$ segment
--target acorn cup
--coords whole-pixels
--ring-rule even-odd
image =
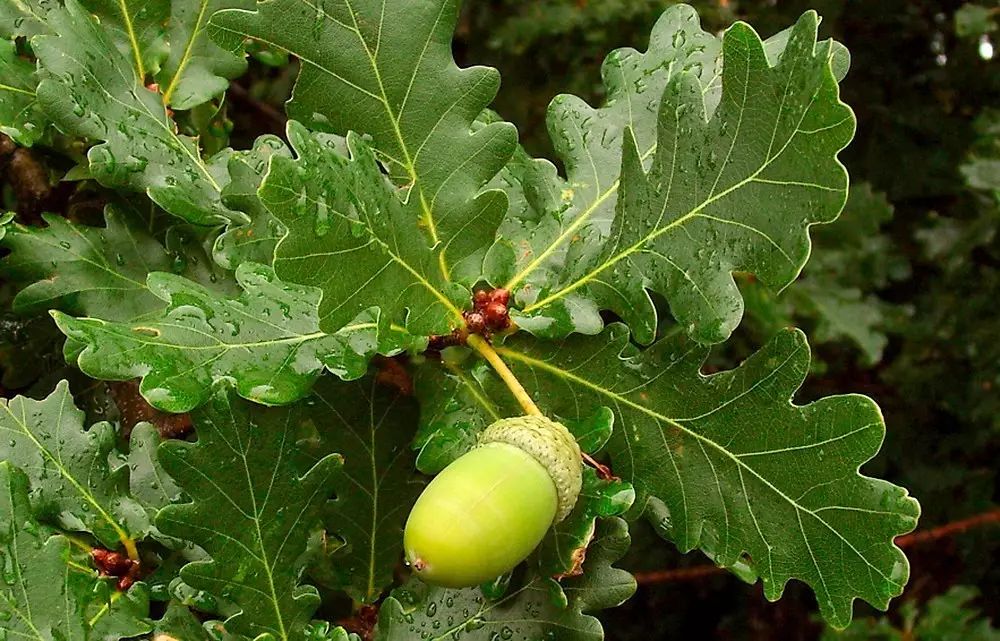
[[[406,523],[404,545],[407,561],[416,574],[427,583],[454,588],[475,586],[508,572],[525,559],[539,544],[550,527],[562,520],[572,511],[582,487],[582,467],[581,452],[572,434],[561,424],[542,416],[521,416],[498,420],[483,432],[476,447],[453,462],[434,478],[417,500]]]

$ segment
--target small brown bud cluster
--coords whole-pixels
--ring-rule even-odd
[[[132,586],[138,577],[140,565],[138,561],[134,561],[124,554],[101,548],[94,548],[91,553],[92,558],[102,576],[108,576],[118,578],[117,586],[120,591],[126,591]]]
[[[508,290],[501,288],[491,290],[477,290],[473,297],[473,310],[464,312],[465,326],[457,329],[449,335],[435,336],[430,337],[428,351],[439,351],[447,347],[455,345],[464,345],[468,336],[474,334],[488,337],[491,333],[502,331],[510,327],[511,322],[508,306],[510,295]]]
[[[492,332],[502,331],[510,326],[509,310],[507,306],[510,298],[510,292],[502,287],[490,291],[482,290],[476,291],[473,298],[474,310],[465,314],[466,320],[470,333],[485,334]]]

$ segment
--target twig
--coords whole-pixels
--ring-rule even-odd
[[[898,546],[904,549],[917,546],[929,542],[951,537],[965,532],[971,529],[992,524],[1000,524],[1000,508],[994,510],[925,530],[899,537],[895,541]],[[635,574],[636,581],[640,584],[653,584],[694,581],[709,576],[725,573],[726,569],[713,565],[704,564],[691,567],[645,572],[639,572]]]
[[[468,345],[477,351],[483,358],[487,360],[507,386],[526,414],[536,416],[543,415],[530,396],[513,373],[487,340],[477,334],[470,334],[467,340]]]
[[[968,518],[952,522],[930,529],[916,532],[897,538],[895,543],[902,548],[906,548],[941,539],[951,537],[977,527],[992,524],[1000,524],[1000,508],[976,515]]]

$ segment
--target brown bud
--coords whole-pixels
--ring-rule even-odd
[[[474,307],[477,311],[481,311],[491,300],[491,294],[484,290],[477,290],[474,294],[473,299]]]
[[[493,303],[499,303],[505,306],[509,304],[510,292],[503,288],[499,288],[492,290],[489,295],[489,301]]]
[[[487,329],[487,323],[483,313],[477,312],[469,312],[465,314],[466,325],[470,333],[475,334],[484,334]]]
[[[509,324],[509,319],[508,308],[504,304],[497,302],[492,302],[487,305],[484,311],[485,322],[490,329],[497,330],[504,330]]]

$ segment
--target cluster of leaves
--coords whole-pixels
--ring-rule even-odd
[[[27,1],[0,8],[0,128],[11,140],[58,157],[50,168],[107,200],[101,225],[51,211],[38,226],[6,216],[1,227],[10,314],[40,322],[12,321],[5,362],[17,364],[10,384],[26,388],[51,373],[20,363],[29,340],[53,343],[53,317],[67,362],[95,381],[131,381],[156,411],[189,414],[196,437],[163,443],[153,426],[90,422],[78,408],[100,393],[59,383],[45,398],[16,397],[2,404],[0,454],[10,498],[0,513],[8,589],[0,606],[28,638],[74,640],[163,634],[178,638],[346,639],[337,604],[379,606],[376,638],[602,638],[595,612],[624,602],[635,589],[634,578],[614,565],[629,547],[629,526],[644,519],[682,551],[697,549],[778,599],[792,578],[814,589],[822,615],[835,626],[847,626],[856,598],[883,609],[907,582],[909,564],[892,540],[915,527],[919,505],[899,486],[858,473],[880,448],[886,430],[878,406],[861,395],[829,396],[803,406],[792,402],[811,365],[804,333],[783,329],[739,366],[707,377],[701,371],[712,345],[727,341],[742,319],[745,302],[734,273],[777,292],[795,281],[811,253],[810,227],[835,220],[847,200],[848,177],[837,156],[853,136],[856,121],[838,93],[849,62],[842,44],[820,39],[814,12],[766,41],[742,22],[718,36],[702,29],[694,8],[671,6],[655,24],[647,51],[616,49],[602,66],[606,100],[596,108],[574,95],[556,96],[548,110],[548,127],[564,173],[518,146],[516,128],[489,111],[500,77],[489,67],[458,68],[450,46],[459,11],[457,0],[434,0],[393,12],[375,0],[344,0],[315,6],[290,0],[126,3]],[[582,499],[523,568],[482,589],[444,590],[397,578],[404,518],[425,478],[468,450],[488,422],[525,411],[486,363],[506,362],[541,411],[568,424],[585,451],[607,458],[620,481],[587,469]],[[226,88],[246,68],[247,43],[257,57],[295,56],[299,66],[283,138],[265,134],[240,151],[227,147]],[[462,331],[474,288],[510,289],[517,332],[428,351],[429,339]],[[861,188],[851,209],[884,213],[818,241],[878,263],[884,282],[903,276],[877,245],[855,250],[890,211],[877,196]],[[870,327],[839,324],[824,295],[827,262],[806,277],[819,333],[849,335],[874,359],[883,345]],[[123,549],[141,568],[139,583],[120,593],[83,552],[95,546]],[[394,367],[406,373],[394,390],[383,385]]]

